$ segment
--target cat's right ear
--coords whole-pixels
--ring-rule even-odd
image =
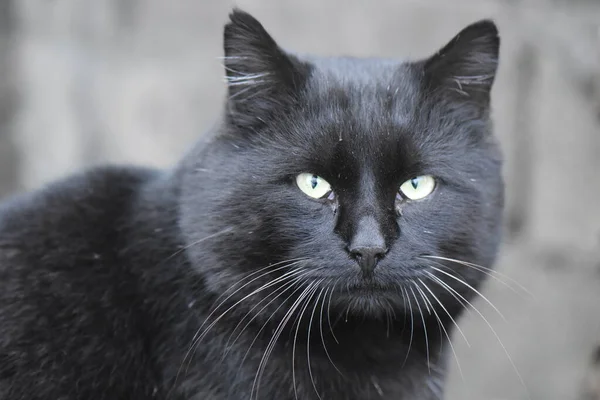
[[[425,81],[430,92],[439,90],[454,94],[463,99],[484,107],[488,107],[490,93],[496,74],[498,65],[500,41],[497,28],[494,22],[490,20],[482,20],[468,26],[461,31],[448,43],[434,55],[422,63]]]
[[[283,50],[252,15],[235,8],[230,15],[230,21],[224,27],[224,64],[228,89],[227,113],[228,121],[238,127],[254,131],[282,111],[293,106],[299,92],[309,74],[309,66]]]

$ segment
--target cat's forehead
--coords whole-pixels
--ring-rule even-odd
[[[338,149],[353,145],[363,145],[372,148],[389,146],[399,141],[398,133],[412,124],[419,109],[421,94],[419,75],[413,65],[395,60],[354,58],[325,58],[310,60],[314,67],[304,93],[304,111],[305,123],[312,127],[312,131],[320,133],[313,137],[323,145],[331,139],[335,142],[340,136],[349,140],[345,143],[331,143]],[[333,134],[334,138],[327,138]],[[389,136],[394,132],[394,137]]]
[[[313,77],[317,79],[330,79],[334,81],[358,84],[373,84],[379,82],[389,81],[405,64],[400,60],[380,58],[370,58],[352,57],[348,56],[346,57],[312,57],[308,60],[314,66]]]
[[[412,64],[396,60],[368,58],[338,57],[336,58],[321,58],[310,60],[313,67],[305,92],[308,107],[314,110],[319,110],[331,116],[345,114],[346,119],[354,120],[354,125],[369,130],[372,124],[393,123],[400,123],[411,116],[419,102],[420,94],[420,81],[418,72]]]
[[[341,57],[326,57],[324,58],[313,58],[309,61],[313,67],[308,83],[309,90],[314,93],[324,94],[334,90],[346,90],[355,94],[375,96],[404,95],[408,91],[414,91],[417,87],[418,77],[412,64],[393,59],[375,58]]]
[[[304,106],[296,110],[290,123],[281,130],[292,130],[292,135],[283,140],[295,150],[291,152],[315,167],[317,172],[326,171],[337,176],[341,172],[352,172],[365,171],[370,168],[376,171],[386,171],[405,165],[412,165],[420,161],[417,149],[421,132],[413,129],[415,114],[419,109],[420,86],[418,76],[411,65],[391,60],[348,58],[325,58],[311,61],[313,68],[304,93]]]

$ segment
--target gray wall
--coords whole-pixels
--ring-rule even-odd
[[[487,16],[497,20],[503,40],[501,66],[494,93],[496,126],[508,160],[505,172],[508,186],[507,239],[497,270],[503,275],[491,280],[482,293],[503,312],[506,322],[483,300],[475,302],[488,322],[473,312],[461,320],[461,327],[470,342],[470,348],[458,334],[454,339],[464,378],[454,368],[449,387],[448,399],[528,399],[519,374],[527,387],[531,399],[560,400],[578,399],[592,349],[600,343],[600,72],[600,1],[388,0],[361,1],[357,0],[239,0],[236,4],[256,15],[283,46],[303,53],[423,57],[443,44],[465,24]],[[91,164],[121,162],[169,166],[216,120],[224,94],[220,62],[222,26],[231,6],[226,0],[3,0],[0,4],[0,195],[30,189]],[[507,276],[524,286],[531,294],[516,294],[498,281],[508,281]]]

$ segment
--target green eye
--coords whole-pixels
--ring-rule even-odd
[[[435,179],[431,176],[425,175],[413,178],[405,182],[400,186],[400,190],[403,195],[407,198],[411,200],[417,200],[422,199],[432,193],[435,187]]]
[[[310,197],[317,199],[323,198],[331,193],[331,187],[329,183],[325,180],[319,176],[314,174],[308,173],[300,173],[296,178],[296,182],[301,191]]]

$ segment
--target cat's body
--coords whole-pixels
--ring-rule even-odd
[[[11,201],[0,208],[0,399],[226,399],[441,400],[446,364],[452,355],[446,335],[483,278],[483,269],[427,257],[453,258],[490,267],[498,247],[503,196],[499,154],[488,127],[489,92],[497,63],[498,37],[489,21],[468,28],[435,58],[412,65],[380,60],[339,59],[302,61],[281,51],[253,18],[237,11],[225,31],[226,65],[230,79],[230,98],[224,120],[209,143],[196,146],[171,172],[119,167],[96,169]],[[437,178],[435,189],[425,200],[409,201],[397,190],[402,181],[425,174]],[[317,200],[307,197],[292,180],[305,172],[322,175],[334,189]],[[313,190],[324,183],[312,174]],[[434,90],[450,84],[449,91]]]

